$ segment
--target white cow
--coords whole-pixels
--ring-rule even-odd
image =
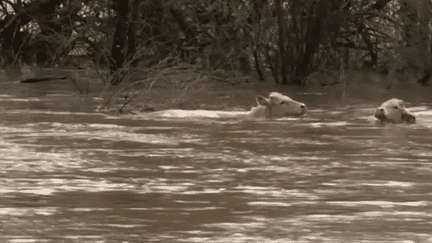
[[[269,118],[295,117],[302,116],[308,110],[305,104],[295,101],[288,97],[277,92],[271,92],[268,98],[258,95],[256,99],[258,106],[253,108],[249,111],[221,111],[199,110],[182,110],[178,109],[158,111],[147,114],[151,117],[169,117],[198,118],[202,117],[215,118]]]
[[[416,118],[413,114],[406,110],[404,103],[404,101],[399,99],[394,98],[385,102],[379,107],[376,109],[375,113],[375,117],[381,121],[381,122],[402,123],[404,122],[409,123],[414,123],[416,122]]]

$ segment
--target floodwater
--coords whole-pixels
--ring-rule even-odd
[[[148,119],[143,115],[120,117],[111,117],[91,112],[93,102],[66,92],[48,92],[47,84],[21,84],[3,83],[0,98],[0,242],[432,242],[432,118],[428,104],[422,104],[414,109],[419,114],[415,125],[377,125],[371,115],[377,104],[342,105],[324,109],[312,109],[302,118],[271,120],[241,121],[233,119]]]

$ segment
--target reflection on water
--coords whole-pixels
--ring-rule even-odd
[[[375,123],[371,115],[375,105],[347,106],[312,110],[303,118],[252,121],[196,119],[173,119],[151,120],[142,117],[116,118],[87,112],[90,108],[88,101],[65,95],[32,100],[3,95],[0,100],[3,111],[0,115],[0,206],[0,238],[3,242],[287,242],[432,242],[432,184],[429,179],[432,172],[432,117],[427,105],[415,108],[419,115],[417,125],[381,125]],[[58,102],[68,103],[64,107],[72,107],[71,100],[76,104],[82,102],[82,110],[62,109]]]

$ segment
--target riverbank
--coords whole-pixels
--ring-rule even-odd
[[[30,78],[37,75],[26,69],[21,75],[12,76],[4,71],[0,72],[0,81],[26,86],[26,92],[20,92],[19,96],[23,98],[29,97],[40,98],[47,95],[63,94],[74,95],[80,99],[92,101],[95,111],[99,106],[100,111],[112,114],[118,113],[130,113],[145,112],[169,109],[243,110],[247,110],[256,105],[255,96],[260,95],[266,96],[271,92],[277,91],[299,101],[306,103],[309,109],[323,109],[341,105],[377,105],[386,100],[395,97],[405,100],[409,106],[432,102],[432,88],[414,83],[402,83],[393,77],[377,75],[372,72],[364,72],[350,73],[347,77],[345,86],[318,74],[314,74],[315,83],[308,83],[304,86],[278,85],[271,81],[260,82],[251,78],[240,77],[236,79],[217,79],[192,72],[179,73],[162,76],[157,79],[153,79],[152,83],[135,81],[139,85],[132,85],[122,84],[118,86],[108,86],[102,76],[93,70],[58,70],[48,69],[43,72],[39,71],[38,75],[45,73],[63,75],[68,79],[51,80],[46,82],[30,83],[18,83],[21,78]]]

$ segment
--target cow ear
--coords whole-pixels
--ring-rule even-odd
[[[260,95],[259,94],[256,98],[257,103],[260,105],[264,106],[268,106],[270,105],[268,100],[264,97]]]

